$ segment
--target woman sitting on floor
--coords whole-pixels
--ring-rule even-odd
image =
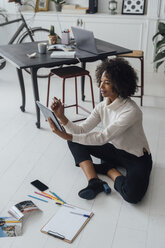
[[[68,120],[64,113],[64,107],[59,99],[55,98],[51,106],[52,109],[67,131],[60,132],[49,118],[49,122],[53,132],[62,138],[68,141],[68,145],[75,160],[76,166],[80,166],[84,173],[88,181],[88,186],[78,193],[80,197],[87,199],[93,199],[99,193],[105,191],[106,182],[98,178],[97,173],[106,175],[114,181],[114,187],[121,195],[125,200],[131,203],[136,203],[140,201],[144,195],[148,187],[150,174],[152,166],[152,160],[147,140],[145,136],[142,124],[142,112],[134,101],[129,98],[133,96],[137,88],[137,76],[134,70],[127,61],[121,58],[115,58],[103,62],[97,67],[96,74],[96,79],[100,86],[101,93],[105,100],[97,105],[90,115],[85,121],[78,125]],[[101,159],[101,164],[94,164],[90,155]],[[101,122],[104,131],[91,131]],[[119,167],[126,169],[126,176],[122,175],[117,169]]]

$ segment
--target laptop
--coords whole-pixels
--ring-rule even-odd
[[[77,48],[81,50],[83,50],[94,54],[101,55],[117,52],[115,50],[106,46],[102,49],[99,48],[94,37],[94,35],[92,31],[86,30],[80,28],[74,27],[72,26],[71,28],[73,33]]]

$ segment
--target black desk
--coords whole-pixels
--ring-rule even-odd
[[[0,55],[3,57],[17,68],[17,71],[21,90],[22,98],[22,104],[20,108],[24,113],[25,109],[25,92],[24,81],[22,71],[21,69],[30,68],[31,72],[32,83],[34,95],[34,99],[36,108],[37,120],[36,124],[39,129],[40,127],[40,110],[36,104],[36,100],[39,100],[39,93],[38,88],[37,73],[38,69],[45,67],[48,68],[55,67],[55,66],[75,64],[80,63],[76,58],[72,59],[54,59],[50,58],[50,51],[46,54],[37,54],[37,57],[32,59],[28,58],[27,54],[30,54],[37,51],[37,42],[29,42],[31,43],[14,44],[10,45],[6,45],[0,46]],[[76,52],[77,56],[81,62],[81,67],[85,68],[87,62],[93,62],[99,60],[103,60],[110,56],[114,55],[127,53],[131,52],[131,50],[100,40],[96,39],[97,44],[100,49],[107,51],[104,55],[97,55],[93,54],[83,51],[77,50]],[[82,87],[82,100],[84,100],[84,79],[83,77],[81,83]],[[115,52],[108,52],[108,48],[115,50]]]

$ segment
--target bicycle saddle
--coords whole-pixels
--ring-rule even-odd
[[[22,5],[21,0],[8,0],[9,4],[11,2],[19,3],[18,4]]]

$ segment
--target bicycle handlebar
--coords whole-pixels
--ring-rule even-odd
[[[35,13],[35,5],[33,6],[30,2],[29,4],[27,0],[8,0],[8,3],[12,3],[12,2],[20,6],[16,6],[18,7],[18,12],[19,10],[20,15],[22,15],[22,11],[21,10],[22,6],[28,6],[33,9],[34,13]],[[35,15],[35,14],[34,14],[33,19]]]

